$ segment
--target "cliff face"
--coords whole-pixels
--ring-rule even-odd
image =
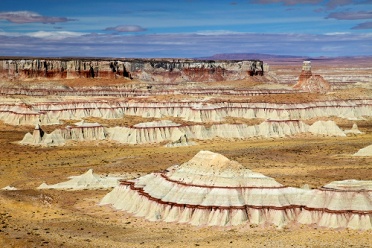
[[[45,78],[53,79],[68,78],[92,78],[96,77],[101,78],[107,78],[126,77],[139,80],[169,83],[176,83],[189,81],[202,82],[243,79],[251,76],[264,75],[264,65],[262,61],[256,60],[234,61],[191,60],[181,59],[174,60],[168,59],[125,59],[121,60],[93,59],[89,60],[85,59],[24,59],[16,58],[10,59],[4,58],[0,60],[0,77],[8,79]]]

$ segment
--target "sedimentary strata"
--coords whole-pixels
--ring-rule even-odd
[[[215,96],[221,95],[234,96],[248,96],[271,95],[289,94],[294,92],[293,91],[284,89],[271,90],[259,89],[235,89],[230,87],[212,88],[214,87],[202,88],[187,88],[171,87],[172,85],[161,84],[161,85],[138,84],[136,88],[131,85],[125,86],[109,86],[101,87],[97,86],[91,87],[62,87],[58,86],[54,87],[45,87],[39,86],[26,87],[25,85],[16,87],[15,86],[3,85],[0,89],[0,95],[20,95],[40,97],[53,95],[56,96],[90,96],[97,97],[101,96],[108,97],[141,97],[161,95],[185,95],[196,96],[200,95]]]
[[[334,116],[354,120],[372,116],[372,100],[325,101],[296,104],[285,104],[230,102],[211,103],[197,102],[167,102],[149,103],[120,100],[102,100],[98,99],[90,101],[68,101],[63,102],[59,101],[49,102],[19,103],[19,101],[11,101],[0,104],[0,119],[6,123],[14,125],[34,125],[37,123],[44,125],[59,124],[61,120],[80,120],[87,117],[98,117],[108,119],[121,118],[126,115],[160,118],[167,117],[179,117],[186,121],[199,122],[220,122],[226,117],[240,117],[249,119],[256,118],[278,120],[302,120],[319,117],[327,117]]]
[[[264,75],[264,65],[262,61],[256,60],[234,61],[193,60],[187,59],[76,59],[63,58],[57,59],[29,58],[4,58],[0,60],[0,75],[4,78],[12,79],[17,78],[23,79],[28,78],[47,78],[51,79],[70,78],[76,78],[80,77],[87,78],[109,78],[124,77],[146,81],[167,83],[192,82],[203,82],[244,79],[251,76]]]
[[[372,181],[345,180],[343,181],[337,181],[329,183],[321,188],[306,192],[304,195],[304,205],[298,218],[298,222],[304,224],[313,224],[324,227],[337,228],[347,228],[364,230],[368,230],[372,229],[372,207],[371,203],[372,195]]]
[[[208,140],[217,138],[230,139],[263,138],[271,138],[290,137],[302,133],[311,133],[315,135],[332,136],[347,136],[333,121],[318,121],[310,126],[299,120],[270,120],[265,121],[258,125],[251,126],[244,124],[217,124],[207,127],[203,125],[182,125],[168,121],[150,122],[137,124],[132,127],[115,127],[107,128],[102,126],[97,123],[79,123],[75,126],[68,126],[62,129],[57,129],[49,134],[44,132],[38,124],[32,134],[27,132],[20,144],[27,145],[57,146],[64,145],[68,140],[78,141],[107,140],[114,141],[125,144],[153,144],[165,142],[169,142],[168,147],[175,146],[190,145],[194,143],[189,140]]]
[[[237,225],[245,223],[254,224],[260,224],[264,223],[282,226],[293,220],[296,215],[297,208],[294,204],[295,199],[303,190],[285,187],[273,179],[246,169],[236,162],[232,161],[221,155],[206,151],[200,151],[194,158],[180,166],[172,167],[162,173],[154,173],[144,176],[132,181],[122,181],[120,185],[102,199],[101,204],[112,204],[115,209],[127,211],[153,221],[160,220],[170,222],[189,223],[193,225],[214,225],[218,226]]]
[[[163,172],[149,174],[136,179],[123,181],[101,200],[101,205],[111,204],[113,208],[126,211],[139,217],[143,217],[151,221],[160,221],[186,223],[194,225],[228,226],[241,225],[273,225],[280,227],[290,224],[309,224],[331,228],[348,228],[362,230],[372,230],[372,207],[370,203],[372,196],[372,181],[365,181],[349,180],[332,182],[319,189],[311,190],[287,187],[277,182],[273,179],[245,168],[237,162],[232,161],[221,155],[207,151],[201,151],[189,161],[179,166],[177,165],[169,168]]]

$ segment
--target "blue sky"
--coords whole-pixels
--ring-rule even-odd
[[[176,57],[191,58],[223,53],[261,53],[281,55],[322,56],[355,56],[372,55],[372,0],[213,0],[140,0],[134,1],[120,0],[16,0],[0,0],[0,56],[50,56],[129,57]]]

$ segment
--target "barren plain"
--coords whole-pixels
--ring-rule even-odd
[[[107,140],[71,140],[60,146],[19,145],[27,132],[33,133],[35,125],[19,125],[0,121],[0,189],[10,185],[18,190],[0,190],[0,247],[7,247],[304,247],[371,247],[372,239],[371,230],[331,229],[314,226],[294,225],[281,228],[266,226],[197,227],[186,224],[151,222],[114,209],[109,206],[100,206],[99,202],[110,190],[105,189],[73,191],[63,190],[36,190],[43,181],[52,184],[64,181],[70,176],[79,175],[92,168],[96,174],[129,175],[134,177],[165,169],[173,165],[186,162],[202,149],[222,154],[252,170],[274,178],[283,185],[301,187],[306,184],[311,188],[318,188],[332,181],[349,179],[372,180],[372,156],[358,157],[352,155],[360,149],[372,144],[372,114],[362,114],[361,118],[349,118],[338,115],[312,115],[300,120],[309,125],[321,120],[332,120],[343,130],[349,130],[356,123],[362,134],[349,134],[344,136],[316,135],[306,132],[289,136],[273,137],[194,139],[196,145],[173,147],[165,147],[166,142],[133,145]],[[313,73],[324,75],[334,88],[326,94],[292,91],[291,86],[295,84],[301,70],[301,61],[272,62],[269,76],[253,76],[245,80],[206,82],[193,82],[170,85],[132,80],[126,78],[106,79],[95,78],[11,80],[1,79],[3,89],[14,85],[18,87],[52,89],[58,86],[64,88],[125,87],[147,93],[139,96],[80,96],[3,94],[0,99],[8,104],[24,103],[28,106],[47,102],[60,103],[72,101],[87,102],[103,101],[110,102],[121,101],[144,104],[164,103],[183,104],[189,102],[200,103],[204,106],[233,103],[269,103],[281,106],[287,104],[304,104],[318,102],[344,102],[357,100],[370,101],[372,97],[371,61],[313,61]],[[137,124],[154,121],[170,120],[183,126],[225,124],[237,124],[258,125],[265,118],[251,118],[235,115],[222,118],[197,121],[191,118],[161,115],[125,115],[114,118],[87,115],[82,118],[87,122],[97,122],[106,127],[132,127]],[[75,123],[77,119],[60,119],[58,124],[51,123],[40,126],[48,133]],[[169,89],[184,93],[169,94]],[[243,94],[245,89],[256,94]],[[344,75],[350,76],[342,81]]]

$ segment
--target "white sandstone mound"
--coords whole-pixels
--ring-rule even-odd
[[[7,186],[2,188],[2,190],[10,191],[19,190],[17,188],[9,185]]]
[[[350,180],[334,181],[324,186],[323,187],[323,188],[327,188],[339,190],[372,190],[372,181],[366,180],[362,180],[348,179]]]
[[[343,181],[336,181],[326,185],[322,188],[306,192],[303,199],[305,199],[302,210],[298,218],[298,222],[304,224],[314,224],[322,227],[335,228],[347,228],[361,230],[372,230],[372,181],[345,180]]]
[[[101,205],[110,204],[116,209],[129,212],[152,221],[160,220],[170,222],[187,223],[198,226],[202,225],[223,226],[246,224],[255,224],[259,225],[270,224],[280,227],[294,220],[299,209],[295,202],[304,190],[295,188],[285,187],[271,178],[245,168],[236,161],[232,161],[219,154],[207,151],[201,151],[189,161],[181,165],[172,166],[163,172],[149,174],[133,180],[121,181],[120,185],[116,187],[101,200]]]
[[[355,122],[350,130],[345,130],[344,133],[347,134],[352,134],[356,135],[359,134],[363,134],[363,132],[361,132],[358,128],[357,124]]]
[[[48,185],[45,183],[41,184],[37,189],[50,189],[71,190],[95,189],[103,189],[115,187],[118,185],[118,181],[122,177],[102,177],[96,174],[94,174],[92,169],[89,169],[87,172],[79,176],[72,176],[70,180],[65,182],[58,183],[53,185]]]
[[[372,145],[370,145],[361,149],[357,152],[354,154],[352,155],[355,156],[372,156]]]
[[[54,130],[53,132],[49,134],[43,131],[40,126],[41,125],[37,124],[34,129],[33,134],[27,133],[24,137],[20,143],[20,144],[27,145],[32,145],[53,146],[58,146],[63,145],[65,144],[65,140],[62,135],[60,130],[58,129]]]
[[[309,128],[309,132],[316,135],[335,136],[346,136],[346,135],[337,125],[334,121],[316,121],[316,122],[312,124]]]

